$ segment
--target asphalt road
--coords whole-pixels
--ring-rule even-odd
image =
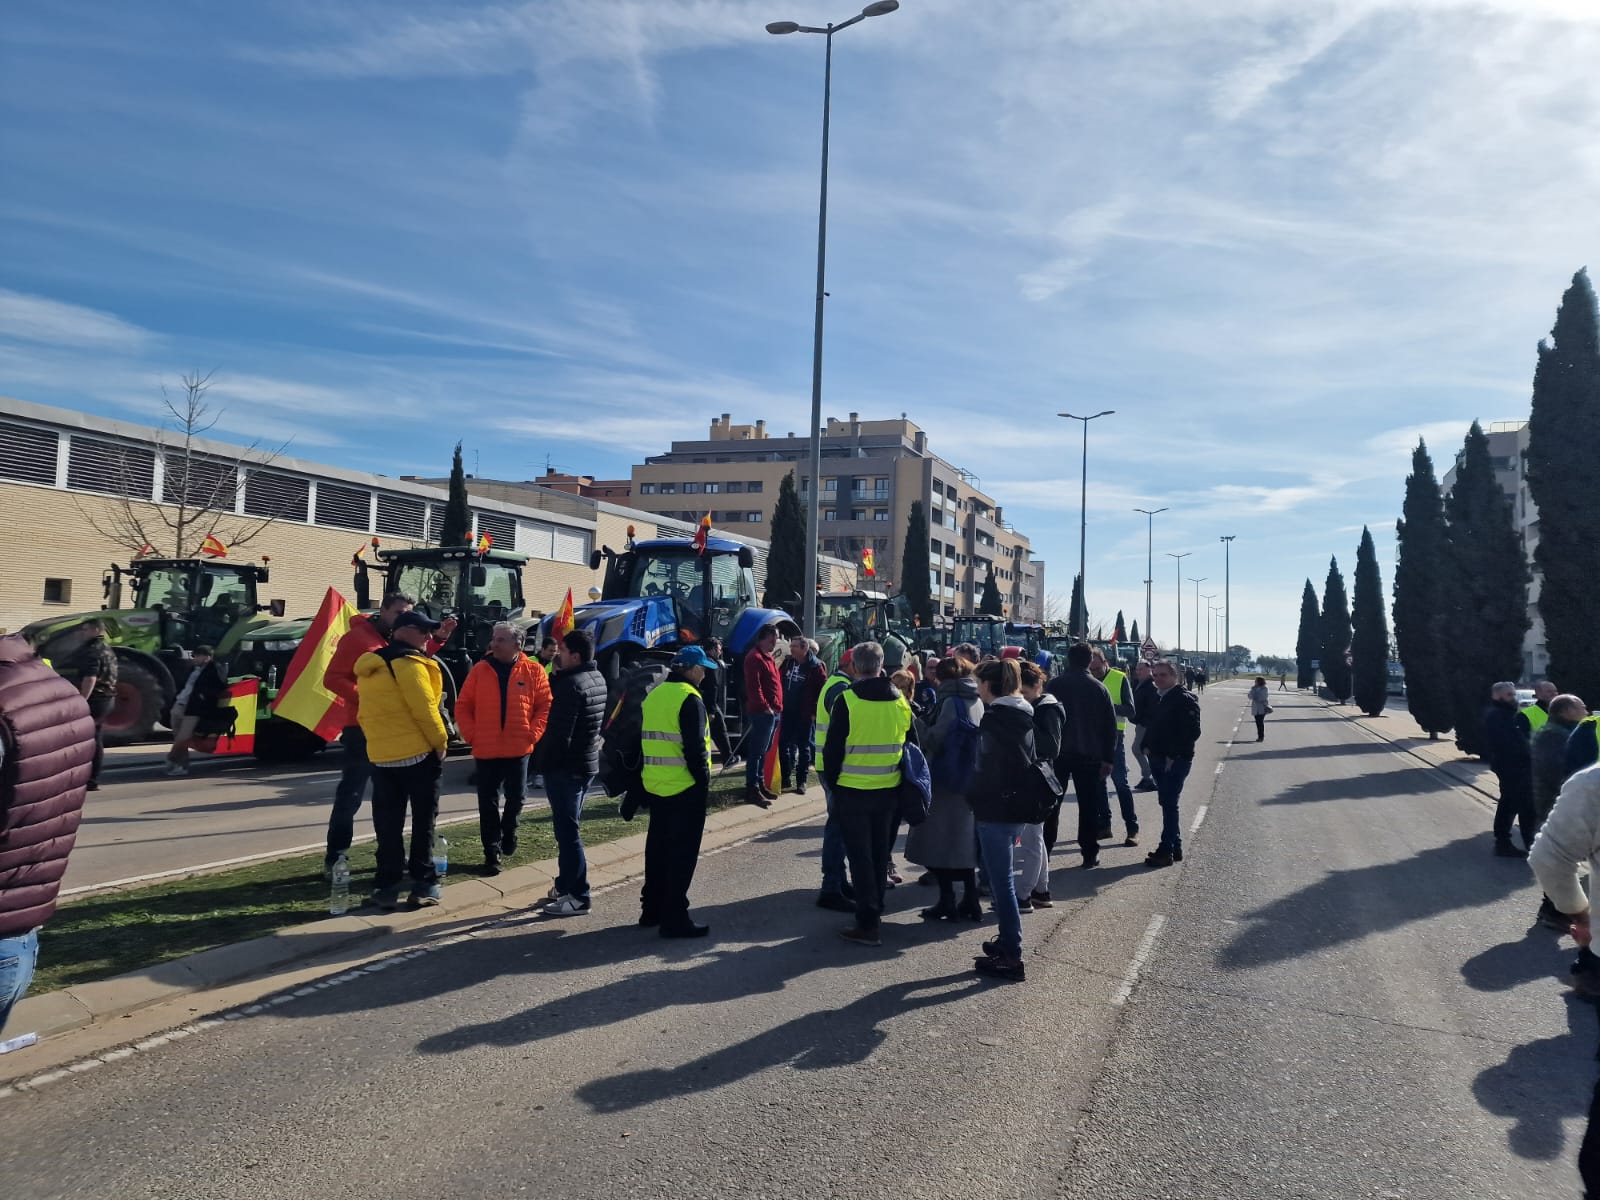
[[[7,1198],[463,1195],[801,1197],[1500,1197],[1576,1197],[1575,1152],[1595,1075],[1596,1010],[1564,999],[1554,935],[1527,933],[1538,897],[1524,863],[1491,858],[1486,809],[1308,699],[1285,697],[1264,744],[1229,745],[1243,690],[1214,687],[1204,700],[1207,734],[1189,789],[1185,827],[1208,807],[1179,868],[1146,873],[1139,849],[1108,848],[1092,873],[1061,856],[1053,880],[1058,906],[1026,917],[1027,984],[979,983],[969,970],[983,930],[924,926],[914,914],[929,892],[896,888],[882,950],[868,951],[837,939],[840,917],[815,909],[817,827],[794,826],[703,860],[694,897],[714,936],[704,943],[666,943],[635,927],[632,887],[602,894],[594,916],[564,923],[524,917],[185,1038],[0,1101],[0,1175]]]

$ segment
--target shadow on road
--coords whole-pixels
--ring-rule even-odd
[[[1230,761],[1242,761],[1266,759],[1294,759],[1350,756],[1351,755],[1392,753],[1393,746],[1369,742],[1349,743],[1254,750],[1247,749],[1258,744],[1252,741],[1235,743],[1239,750]]]
[[[1594,1060],[1599,1028],[1594,1004],[1569,993],[1565,998],[1569,1029],[1566,1034],[1514,1046],[1504,1063],[1483,1070],[1473,1082],[1473,1094],[1483,1110],[1514,1122],[1507,1134],[1507,1145],[1514,1154],[1527,1159],[1550,1161],[1562,1155],[1566,1142],[1565,1122],[1589,1112],[1591,1099],[1587,1072],[1580,1086],[1571,1086],[1574,1059]]]
[[[1433,768],[1417,767],[1352,778],[1314,780],[1292,786],[1280,794],[1268,797],[1262,802],[1266,805],[1289,805],[1342,800],[1380,799],[1430,794],[1448,790],[1455,784],[1444,779]]]
[[[1462,965],[1461,973],[1465,982],[1473,989],[1484,992],[1505,992],[1529,982],[1556,977],[1565,979],[1574,954],[1570,948],[1564,948],[1554,932],[1536,927],[1529,936],[1499,944],[1483,951]]]

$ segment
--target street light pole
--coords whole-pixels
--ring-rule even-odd
[[[1147,576],[1145,580],[1146,592],[1146,622],[1144,634],[1147,639],[1154,639],[1150,628],[1152,621],[1153,557],[1153,516],[1169,510],[1165,507],[1154,510],[1145,510],[1139,507],[1133,511],[1147,515]]]
[[[1206,649],[1209,656],[1212,652],[1212,643],[1215,626],[1214,613],[1215,606],[1210,603],[1215,599],[1216,594],[1205,594],[1202,598],[1207,601],[1207,630]]]
[[[1224,619],[1225,631],[1223,641],[1224,672],[1229,670],[1231,640],[1231,543],[1237,535],[1222,535],[1220,539],[1225,548],[1225,568]]]
[[[821,156],[817,265],[812,376],[810,462],[811,484],[806,523],[807,547],[802,616],[802,627],[808,633],[815,633],[816,625],[821,498],[822,378],[824,327],[825,280],[832,43],[834,34],[868,17],[885,15],[899,9],[898,0],[876,0],[855,16],[843,22],[822,27],[807,27],[792,21],[769,22],[765,28],[770,34],[783,35],[799,32],[825,35],[826,44]]]
[[[1087,621],[1088,609],[1086,574],[1086,488],[1087,466],[1087,434],[1089,422],[1100,417],[1114,414],[1114,410],[1104,410],[1089,416],[1080,417],[1070,413],[1058,413],[1059,417],[1082,421],[1083,431],[1082,468],[1080,498],[1080,556],[1079,587],[1082,600],[1081,609],[1084,628],[1080,632],[1080,637],[1086,641],[1088,637]]]
[[[1181,584],[1183,580],[1181,572],[1181,559],[1190,556],[1191,552],[1176,553],[1172,552],[1166,552],[1167,556],[1175,558],[1178,571],[1178,577],[1176,591],[1176,617],[1174,651],[1181,650]]]
[[[1205,581],[1207,577],[1189,577],[1190,581],[1194,583],[1196,596],[1195,604],[1194,633],[1195,642],[1194,649],[1196,653],[1200,653],[1201,645],[1199,634],[1199,626],[1200,596],[1198,589],[1201,582]]]

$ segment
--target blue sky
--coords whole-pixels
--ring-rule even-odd
[[[905,0],[899,13],[852,27],[836,40],[825,411],[916,419],[942,455],[977,474],[1050,564],[1051,592],[1068,590],[1077,559],[1079,434],[1055,412],[1117,409],[1091,431],[1089,569],[1091,611],[1144,616],[1145,508],[1170,507],[1155,523],[1157,635],[1171,637],[1176,550],[1205,593],[1222,592],[1221,533],[1233,533],[1233,639],[1264,651],[1292,649],[1300,587],[1337,553],[1349,576],[1362,523],[1378,538],[1386,585],[1407,457],[1419,430],[1446,461],[1471,421],[1524,417],[1535,352],[1564,286],[1600,242],[1600,8],[1587,0]],[[183,370],[212,370],[228,436],[292,440],[296,455],[394,474],[442,471],[459,436],[486,474],[529,477],[545,465],[612,476],[725,411],[787,430],[807,421],[822,40],[764,34],[767,20],[840,21],[855,8],[803,0],[549,0],[518,4],[10,0],[0,43],[0,394],[147,421]],[[1184,628],[1192,629],[1194,584],[1183,582]]]

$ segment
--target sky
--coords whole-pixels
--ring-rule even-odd
[[[940,455],[974,474],[1031,540],[1062,610],[1077,566],[1081,427],[1055,414],[1116,410],[1089,429],[1087,571],[1092,619],[1145,619],[1147,521],[1134,508],[1168,508],[1154,520],[1154,634],[1167,645],[1180,601],[1186,646],[1194,641],[1195,592],[1225,604],[1222,535],[1231,534],[1231,639],[1265,653],[1292,653],[1304,579],[1321,586],[1332,554],[1351,580],[1362,525],[1371,526],[1387,590],[1409,451],[1425,436],[1442,475],[1471,420],[1525,419],[1535,354],[1564,288],[1600,242],[1600,4],[1577,0],[904,0],[899,11],[846,29],[835,38],[824,415],[911,416]],[[0,28],[0,395],[152,423],[183,372],[211,371],[223,437],[289,442],[292,455],[386,474],[443,474],[457,437],[480,475],[528,479],[548,466],[609,478],[718,416],[804,430],[809,408],[823,38],[765,34],[768,20],[843,21],[856,7],[813,0],[382,0],[217,5],[209,0],[9,0]]]

